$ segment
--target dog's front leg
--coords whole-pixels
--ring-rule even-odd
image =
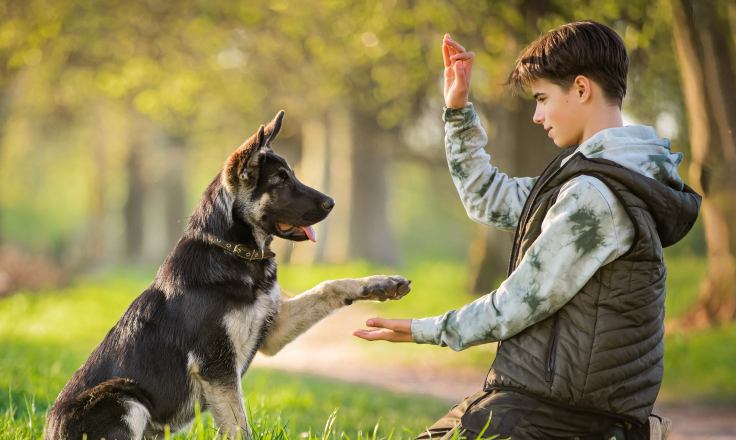
[[[236,382],[229,384],[206,384],[203,391],[204,397],[207,404],[207,408],[211,413],[218,429],[219,434],[230,439],[236,439],[239,431],[242,439],[249,438],[251,433],[247,420],[240,381],[236,379]]]
[[[321,320],[336,310],[359,300],[380,301],[400,299],[410,291],[410,281],[400,276],[392,276],[376,275],[359,279],[346,279],[325,281],[312,289],[293,298],[286,298],[282,301],[280,309],[266,338],[260,348],[260,352],[268,356],[274,355],[290,342]]]

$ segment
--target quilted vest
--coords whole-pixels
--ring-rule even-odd
[[[687,234],[697,218],[701,199],[691,188],[675,189],[605,159],[589,159],[577,152],[560,168],[561,161],[575,152],[575,145],[563,151],[541,175],[526,201],[516,233],[510,261],[509,274],[518,266],[526,251],[541,233],[542,220],[554,203],[562,186],[576,176],[587,175],[597,178],[609,187],[623,205],[635,228],[635,236],[631,248],[617,259],[599,269],[575,296],[555,314],[502,342],[486,380],[485,390],[505,389],[528,394],[557,405],[609,415],[638,424],[648,420],[663,378],[665,278],[666,272],[662,248],[674,244]]]

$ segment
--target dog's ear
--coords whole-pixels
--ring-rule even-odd
[[[283,117],[285,112],[282,109],[274,118],[265,128],[265,143],[264,147],[271,149],[271,145],[273,141],[278,134],[281,128],[282,124]]]
[[[225,176],[227,181],[231,187],[235,187],[239,181],[255,181],[258,175],[258,171],[265,158],[266,150],[264,147],[265,139],[265,128],[262,124],[257,133],[250,138],[229,157],[224,166]]]

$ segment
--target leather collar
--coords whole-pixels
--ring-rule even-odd
[[[275,253],[268,249],[264,250],[255,250],[244,247],[244,245],[225,241],[208,234],[207,239],[212,243],[217,245],[241,258],[251,261],[256,260],[262,260],[276,257]]]

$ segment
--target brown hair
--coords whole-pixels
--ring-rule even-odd
[[[561,87],[564,91],[568,91],[577,76],[584,75],[601,87],[607,99],[621,107],[623,98],[626,94],[629,59],[625,44],[619,35],[609,27],[592,20],[587,20],[562,25],[541,36],[526,47],[517,60],[513,71],[505,84],[512,84],[515,92],[521,91],[533,81],[539,79],[544,79]]]

